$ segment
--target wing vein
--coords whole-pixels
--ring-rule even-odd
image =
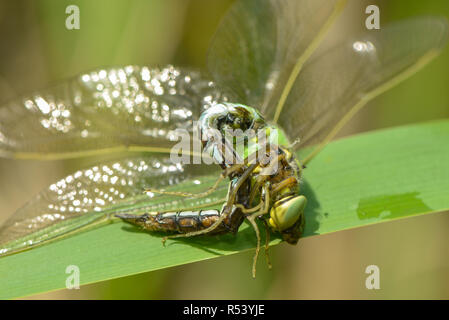
[[[299,58],[293,69],[283,90],[275,110],[275,114],[273,120],[275,124],[276,124],[290,92],[298,76],[301,71],[304,64],[316,50],[333,24],[344,8],[346,4],[347,0],[339,0],[335,5],[334,9],[332,13],[315,38]]]

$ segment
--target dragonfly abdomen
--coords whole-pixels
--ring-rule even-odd
[[[205,229],[213,224],[219,217],[219,210],[201,210],[199,211],[185,211],[171,212],[159,213],[149,219],[146,223],[146,230],[155,231],[161,230],[166,231],[176,231],[182,233]]]
[[[186,233],[205,229],[213,225],[220,217],[220,210],[200,210],[198,211],[181,211],[173,212],[151,213],[147,213],[142,215],[122,214],[117,214],[116,216],[132,224],[140,226],[146,230],[151,231]],[[213,232],[213,234],[217,234],[232,231],[234,225],[229,222],[236,215],[231,214],[229,218],[224,220]]]

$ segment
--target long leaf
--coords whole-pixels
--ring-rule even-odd
[[[449,210],[449,147],[449,120],[435,122],[408,126],[359,135],[331,143],[313,160],[305,171],[303,192],[309,200],[306,215],[306,228],[304,236],[318,235],[428,213]],[[180,241],[168,241],[166,247],[162,246],[160,238],[119,222],[21,253],[0,259],[0,298],[12,298],[64,288],[68,275],[65,269],[72,264],[80,268],[81,285],[174,266],[231,254],[250,249],[256,245],[253,229],[244,224],[236,237],[230,235],[187,239]],[[281,240],[274,238],[270,244],[278,244]],[[248,260],[248,278],[250,274],[251,262]]]

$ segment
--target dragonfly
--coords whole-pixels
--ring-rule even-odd
[[[226,233],[238,234],[239,227],[246,220],[255,230],[257,242],[252,272],[254,277],[257,256],[261,247],[259,224],[268,231],[278,233],[287,243],[296,244],[304,228],[307,199],[301,194],[302,170],[349,120],[358,111],[371,100],[415,73],[438,55],[448,40],[448,25],[444,19],[436,17],[420,17],[393,23],[380,29],[349,32],[334,39],[332,32],[346,9],[357,2],[342,0],[237,0],[231,7],[219,26],[211,42],[207,59],[208,73],[172,66],[153,68],[142,66],[125,66],[93,70],[13,101],[0,108],[0,156],[17,159],[54,160],[124,153],[126,155],[79,170],[49,186],[12,215],[0,228],[0,256],[15,254],[84,231],[111,219],[120,219],[152,231],[162,231],[169,238]],[[239,143],[232,140],[227,150],[242,159],[236,164],[225,161],[222,145],[230,141],[211,138],[209,128],[222,132],[225,128],[252,129],[257,133],[279,134],[286,139],[268,148],[266,162],[252,158],[250,150],[256,145],[253,135],[240,137],[248,143],[241,153],[236,152]],[[170,155],[178,140],[177,132],[182,129],[192,135],[199,128],[202,152],[211,157],[212,163],[174,163]],[[306,148],[311,151],[304,157],[297,157]]]

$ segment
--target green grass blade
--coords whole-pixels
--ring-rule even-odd
[[[306,227],[305,236],[317,235],[428,213],[449,210],[449,120],[429,123],[408,126],[359,135],[331,143],[312,161],[304,173],[305,177],[303,191],[309,200],[306,215]],[[0,259],[0,298],[12,298],[64,288],[67,279],[66,268],[71,265],[79,266],[81,284],[85,284],[217,257],[253,248],[255,244],[254,232],[247,225],[243,225],[236,238],[231,235],[169,241],[163,248],[161,238],[138,230],[122,222],[118,222],[28,251]],[[248,261],[248,278],[250,274],[251,261]],[[272,244],[280,243],[279,239],[273,239]]]

